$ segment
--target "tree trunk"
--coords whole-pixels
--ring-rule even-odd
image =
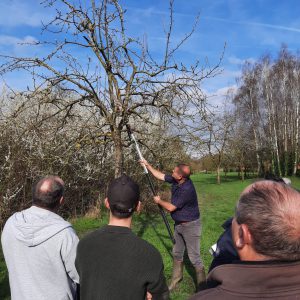
[[[114,171],[115,178],[120,177],[123,171],[123,159],[121,134],[122,133],[118,131],[114,131],[113,137],[114,145],[114,165],[115,173]]]
[[[270,104],[272,119],[272,123],[274,138],[274,148],[276,159],[278,175],[281,176],[282,176],[282,172],[281,169],[279,152],[278,143],[278,138],[276,126],[275,121],[275,110],[273,100],[273,96],[271,91],[270,96]]]
[[[220,184],[221,184],[220,173],[220,167],[218,164],[217,169],[217,183]]]
[[[275,144],[273,140],[272,125],[272,110],[270,97],[269,93],[270,89],[270,87],[266,85],[266,91],[267,105],[268,123],[269,135],[271,147],[271,172],[275,172],[275,150],[274,146]]]
[[[298,157],[298,153],[299,135],[299,99],[297,99],[296,106],[296,122],[295,139],[295,155],[294,162],[293,175],[296,175],[297,169]]]
[[[277,131],[276,127],[275,122],[273,122],[274,138],[274,143],[276,156],[277,164],[278,175],[281,176],[282,176],[282,174],[280,162],[279,150],[278,143]],[[274,114],[274,111],[273,112]]]
[[[241,180],[244,181],[245,177],[245,169],[243,165],[240,167],[241,171]]]
[[[284,120],[284,171],[283,175],[286,176],[288,175],[288,158],[289,160],[288,153],[288,140],[287,123],[287,112],[288,114],[287,107],[287,99],[285,99],[285,104],[284,115],[285,113]]]
[[[256,152],[257,166],[257,171],[259,175],[261,172],[261,160],[259,152],[260,150],[260,146],[259,135],[257,131],[256,132],[256,127],[258,123],[258,119],[257,112],[255,112],[255,107],[253,101],[253,97],[251,89],[249,92],[249,96],[251,109],[251,113],[253,130],[255,143]]]

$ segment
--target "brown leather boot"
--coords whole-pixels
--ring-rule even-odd
[[[172,278],[170,283],[169,288],[170,291],[174,289],[178,283],[182,280],[183,276],[183,262],[179,261],[178,261],[174,259],[173,262],[173,269]]]
[[[195,267],[196,275],[197,288],[196,291],[199,291],[205,287],[206,283],[206,275],[205,270],[203,266],[199,267]]]

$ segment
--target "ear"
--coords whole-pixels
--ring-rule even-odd
[[[253,239],[250,231],[249,230],[248,226],[246,224],[242,224],[241,227],[243,233],[244,243],[247,244],[252,244]]]
[[[59,205],[61,206],[64,202],[64,197],[62,196],[59,201]]]
[[[235,245],[237,249],[241,249],[243,248],[245,244],[244,243],[243,231],[241,226],[239,226],[237,230],[238,235],[234,242],[235,242]]]
[[[238,237],[235,242],[235,245],[237,249],[241,249],[245,246],[252,243],[252,237],[247,225],[245,224],[240,224],[238,230]]]
[[[108,198],[105,198],[104,203],[106,208],[109,209],[110,209],[110,204],[109,206]]]
[[[141,209],[142,206],[140,201],[139,200],[137,206],[135,210],[139,213],[140,213]]]

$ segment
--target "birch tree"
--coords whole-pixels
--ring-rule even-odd
[[[232,112],[227,108],[226,102],[220,107],[220,111],[218,113],[216,112],[209,118],[208,127],[208,143],[207,141],[208,152],[211,158],[215,164],[217,176],[217,183],[221,185],[221,178],[220,176],[221,172],[221,168],[223,161],[227,148],[231,132],[233,127],[234,119]],[[226,97],[229,98],[229,93]]]
[[[300,78],[299,67],[300,61],[298,57],[290,53],[285,45],[283,46],[277,58],[273,60],[267,56],[255,63],[246,67],[240,81],[239,87],[234,99],[234,103],[236,110],[239,114],[240,122],[244,122],[245,126],[252,125],[253,137],[252,141],[256,148],[257,162],[258,168],[265,172],[269,171],[281,176],[295,175],[297,171],[299,159],[299,100]],[[262,170],[262,166],[271,166],[271,170]]]

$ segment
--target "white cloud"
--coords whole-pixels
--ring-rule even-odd
[[[203,17],[203,19],[204,19],[221,22],[232,24],[244,25],[249,26],[261,27],[268,28],[272,29],[277,30],[287,31],[300,33],[300,28],[289,26],[284,26],[276,24],[263,23],[257,22],[247,21],[243,21],[231,20],[222,18],[210,17]]]
[[[203,82],[202,87],[209,95],[213,94],[217,91],[225,87],[232,86],[236,84],[236,79],[241,76],[241,70],[237,69],[233,70],[226,69],[222,71],[222,73],[214,77],[210,78]]]
[[[0,35],[0,53],[3,55],[16,56],[20,56],[24,57],[29,56],[34,56],[38,54],[36,53],[41,51],[40,47],[36,45],[32,45],[37,41],[35,37],[28,35],[22,38],[14,36],[8,35]]]
[[[251,57],[246,59],[242,59],[235,56],[231,56],[228,58],[228,62],[231,64],[236,65],[242,66],[241,65],[245,64],[245,62],[247,62],[252,63],[252,64],[256,62],[256,59]]]
[[[15,27],[25,25],[35,27],[41,26],[41,21],[45,22],[49,21],[50,16],[49,14],[49,10],[45,9],[42,5],[40,5],[38,1],[34,1],[6,0],[0,0],[0,25],[7,27]]]
[[[220,88],[213,92],[206,92],[208,103],[210,105],[216,109],[220,108],[225,102],[226,101],[230,100],[231,99],[226,99],[228,94],[233,94],[236,92],[237,88],[237,86],[235,85],[229,85],[231,86],[227,86]]]
[[[21,46],[21,44],[28,44],[33,43],[38,41],[34,38],[35,37],[29,35],[22,38],[17,37],[8,35],[0,35],[0,45],[7,46],[12,46],[16,47],[17,46]]]
[[[6,62],[6,58],[3,56],[24,57],[35,57],[39,55],[40,57],[45,52],[45,48],[39,45],[35,45],[35,42],[37,42],[36,38],[30,35],[24,36],[25,37],[20,37],[8,35],[0,35],[0,54],[3,55],[0,59],[0,64]]]
[[[269,23],[257,22],[249,20],[247,21],[231,20],[226,18],[222,18],[207,16],[201,16],[201,19],[203,19],[220,22],[231,24],[233,24],[251,26],[269,28],[271,29],[278,30],[294,32],[300,33],[300,27],[292,26],[286,26],[279,24],[273,24]],[[164,11],[155,9],[154,7],[142,8],[128,6],[126,8],[136,12],[140,14],[143,14],[144,17],[149,17],[154,14],[167,16],[168,15],[168,11]],[[193,14],[177,12],[175,10],[174,14],[175,16],[182,17],[191,18],[198,14],[193,15]],[[235,5],[239,3],[238,1]]]

